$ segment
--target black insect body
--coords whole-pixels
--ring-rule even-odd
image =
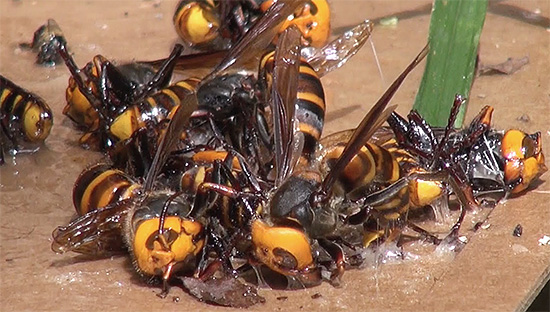
[[[64,111],[77,125],[86,131],[80,141],[83,146],[101,150],[111,149],[116,143],[129,139],[139,128],[151,127],[167,119],[173,107],[177,106],[185,96],[193,92],[198,80],[191,79],[168,86],[175,65],[175,61],[183,49],[182,45],[176,45],[171,54],[155,73],[149,65],[139,64],[131,64],[116,66],[102,56],[98,55],[87,65],[82,69],[78,69],[72,58],[67,52],[66,43],[58,37],[58,51],[65,62],[71,74],[67,91],[67,104]]]
[[[20,48],[29,49],[38,54],[37,55],[36,63],[45,66],[54,66],[62,62],[62,59],[57,52],[57,38],[63,38],[63,33],[54,19],[49,19],[46,23],[38,28],[35,32],[31,43],[24,43],[20,44]]]
[[[547,171],[544,158],[540,133],[530,134],[514,129],[503,132],[491,128],[491,121],[493,108],[489,106],[484,107],[465,129],[454,130],[452,126],[459,108],[464,101],[463,96],[457,95],[455,99],[447,127],[443,129],[430,127],[415,110],[409,114],[408,121],[395,113],[387,120],[395,134],[398,144],[403,148],[418,157],[422,168],[429,171],[439,171],[446,175],[449,183],[455,184],[454,191],[464,207],[471,210],[480,208],[480,201],[486,196],[496,196],[497,200],[509,195],[518,194],[522,192],[541,175]],[[458,221],[455,225],[453,232],[457,233],[467,209],[463,209]]]

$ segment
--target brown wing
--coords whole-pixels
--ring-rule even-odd
[[[209,80],[219,75],[231,66],[244,64],[253,58],[262,54],[272,41],[289,15],[293,14],[298,8],[307,2],[304,0],[279,0],[272,5],[265,13],[233,47],[229,51],[225,57],[212,72],[203,81]]]
[[[192,112],[196,110],[198,105],[196,94],[193,93],[181,100],[181,104],[174,108],[170,113],[170,121],[167,128],[163,133],[158,147],[152,162],[151,167],[146,177],[144,184],[144,189],[146,193],[151,190],[154,182],[160,171],[164,165],[167,158],[178,142],[184,129],[188,122]]]
[[[329,148],[332,146],[338,145],[342,142],[348,142],[352,136],[355,129],[349,129],[347,130],[339,131],[325,137],[320,140],[319,143],[323,148]],[[388,127],[381,127],[375,130],[368,142],[378,145],[382,145],[395,138],[395,135],[392,129]],[[317,153],[316,157],[321,157]],[[319,151],[320,154],[323,151]]]
[[[302,53],[306,55],[306,60],[314,69],[320,77],[344,65],[352,56],[356,54],[370,36],[372,32],[373,24],[370,20],[366,20],[341,35],[331,42],[326,45],[322,48],[316,49],[312,47],[303,50],[311,53]]]
[[[94,210],[72,221],[66,226],[56,228],[52,234],[53,240],[51,247],[54,252],[59,253],[63,253],[71,251],[88,255],[97,256],[108,256],[126,251],[122,233],[124,224],[128,213],[136,202],[132,199],[128,199],[111,205],[103,209]]]
[[[301,33],[298,28],[293,26],[286,29],[279,38],[274,57],[274,66],[271,103],[273,108],[275,157],[275,163],[277,174],[276,184],[278,184],[290,173],[292,166],[291,161],[293,157],[294,118],[295,114],[295,103],[297,95],[297,89],[300,61],[300,53]]]
[[[427,44],[418,55],[390,86],[382,96],[366,115],[358,127],[353,133],[344,150],[329,173],[323,181],[321,190],[326,195],[331,188],[338,176],[341,172],[360,149],[370,138],[380,126],[384,123],[396,106],[392,106],[387,109],[385,108],[395,93],[406,77],[420,62],[428,54],[428,46]]]
[[[214,68],[214,66],[218,65],[223,58],[228,54],[229,50],[220,50],[218,51],[214,51],[202,52],[184,55],[179,56],[176,62],[174,69],[178,71],[186,71],[195,69],[210,68]],[[157,69],[166,61],[166,58],[150,61],[142,61],[138,62],[138,63],[152,66]]]

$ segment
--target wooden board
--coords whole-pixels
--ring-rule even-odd
[[[65,67],[43,68],[34,65],[34,56],[18,48],[17,43],[30,41],[35,30],[49,18],[55,18],[63,30],[78,64],[83,65],[97,53],[120,61],[156,59],[166,56],[177,39],[171,20],[176,1],[69,1],[53,0],[48,2],[0,1],[0,73],[41,96],[52,106],[55,116],[55,126],[45,148],[35,155],[18,157],[16,164],[10,163],[0,169],[0,280],[0,311],[154,310],[184,310],[207,311],[224,309],[199,302],[180,289],[174,288],[168,298],[160,299],[155,295],[159,290],[140,281],[125,257],[92,261],[76,254],[57,255],[50,251],[50,234],[56,226],[66,223],[73,214],[71,191],[75,178],[85,166],[99,158],[99,154],[83,150],[76,144],[79,134],[61,112],[65,102],[64,93],[69,75]],[[455,257],[433,255],[365,267],[347,272],[339,288],[326,284],[306,290],[292,291],[260,290],[268,302],[250,309],[254,311],[472,311],[524,311],[550,276],[550,245],[539,245],[539,239],[550,234],[550,187],[547,173],[534,190],[497,206],[481,229],[467,234],[470,240],[463,251]],[[546,28],[489,12],[481,39],[480,60],[493,65],[511,57],[530,56],[529,64],[513,75],[481,77],[475,81],[466,121],[470,120],[485,104],[495,106],[494,123],[498,129],[519,128],[529,132],[542,131],[544,153],[550,156],[550,125],[548,118],[550,108],[550,37]],[[326,134],[356,125],[388,84],[425,45],[429,21],[428,11],[424,9],[408,18],[401,18],[395,26],[376,26],[373,39],[384,75],[384,82],[379,76],[372,52],[368,46],[343,68],[323,78],[328,104]],[[427,8],[429,1],[333,1],[333,27],[338,30],[367,18],[376,18],[418,8]],[[405,114],[410,110],[422,73],[418,68],[407,80],[394,99],[400,113]],[[506,3],[530,11],[533,17],[550,15],[550,4],[544,0],[534,1],[510,1]],[[518,223],[523,226],[523,235],[518,238],[511,234]]]

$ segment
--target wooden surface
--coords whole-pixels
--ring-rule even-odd
[[[16,1],[0,1],[0,73],[43,97],[54,109],[55,126],[45,148],[31,157],[24,156],[0,169],[0,310],[5,311],[153,310],[174,311],[186,310],[205,311],[227,309],[201,303],[175,287],[167,299],[159,299],[155,294],[160,289],[145,285],[136,276],[125,257],[92,261],[72,254],[57,255],[50,251],[50,234],[56,226],[66,223],[73,215],[71,188],[78,174],[86,165],[99,158],[98,154],[80,149],[75,143],[79,136],[72,125],[61,113],[64,103],[64,93],[69,75],[65,67],[41,68],[33,64],[34,56],[17,48],[17,43],[30,41],[35,30],[49,18],[55,18],[63,30],[78,64],[83,65],[98,53],[120,61],[156,59],[166,56],[177,38],[170,19],[177,1],[67,1],[53,0],[48,2]],[[550,186],[547,173],[536,188],[497,206],[481,229],[467,234],[469,241],[461,253],[454,257],[436,254],[378,265],[367,265],[363,269],[346,272],[341,287],[336,288],[326,284],[310,289],[295,291],[260,290],[267,303],[249,309],[253,311],[485,311],[524,311],[548,279],[550,272],[550,245],[539,245],[539,238],[550,233]],[[519,128],[529,132],[542,131],[543,151],[550,156],[550,72],[550,33],[543,27],[489,12],[481,39],[480,60],[489,64],[501,63],[509,57],[530,56],[530,63],[514,75],[481,77],[475,81],[466,120],[470,120],[485,104],[495,106],[494,124],[497,129]],[[373,38],[385,79],[381,79],[368,46],[343,68],[323,78],[328,104],[326,134],[357,125],[364,114],[382,93],[387,84],[400,72],[425,44],[430,16],[421,12],[411,19],[402,19],[393,27],[376,26]],[[357,23],[366,18],[376,18],[429,5],[430,1],[333,1],[333,26],[337,29]],[[400,113],[405,114],[410,110],[422,72],[418,68],[407,80],[394,99]],[[550,16],[550,1],[507,1],[535,15]],[[511,234],[518,223],[525,229],[521,238]],[[180,302],[173,302],[172,297],[180,297]]]

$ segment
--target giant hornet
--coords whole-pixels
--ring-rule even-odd
[[[248,159],[255,159],[256,165],[264,165],[260,151],[254,150],[263,145],[271,150],[271,136],[268,121],[269,115],[273,113],[267,104],[267,96],[270,92],[273,73],[274,52],[264,53],[260,61],[257,79],[249,75],[239,73],[225,74],[226,70],[236,64],[244,64],[256,55],[270,42],[275,34],[273,28],[283,15],[272,13],[263,16],[258,22],[227,54],[212,73],[202,80],[197,92],[199,100],[199,109],[193,114],[194,118],[207,116],[219,136],[224,132],[229,138],[227,146],[231,146]],[[321,49],[316,49],[306,58],[301,59],[297,74],[288,83],[297,85],[296,107],[300,130],[305,138],[307,157],[311,157],[316,143],[322,132],[325,106],[323,88],[319,78],[332,70],[341,66],[359,50],[371,33],[372,25],[369,21],[365,21]],[[261,176],[266,178],[268,170],[263,170]]]
[[[113,92],[116,92],[118,97],[129,102],[135,101],[139,92],[144,92],[149,82],[152,82],[155,72],[153,68],[146,65],[135,63],[123,64],[115,67],[111,62],[101,55],[97,55],[83,68],[79,70],[85,77],[85,82],[88,88],[92,90],[92,94],[100,100],[99,87],[98,83],[101,75],[105,75],[106,79],[112,86]],[[98,111],[92,105],[81,91],[74,77],[72,75],[69,79],[69,84],[66,90],[66,96],[67,104],[62,112],[73,121],[79,127],[85,129],[90,129],[98,126],[99,120]],[[160,84],[162,88],[169,83],[171,76],[169,73]]]
[[[89,146],[98,146],[102,149],[107,149],[118,142],[128,139],[137,129],[156,124],[166,118],[171,108],[177,105],[182,98],[195,89],[199,81],[193,78],[178,82],[161,90],[170,80],[171,74],[178,56],[181,52],[182,47],[177,44],[170,56],[162,62],[156,74],[151,77],[151,70],[149,66],[144,64],[137,64],[116,67],[103,57],[97,55],[93,61],[80,71],[71,56],[67,53],[64,40],[58,39],[58,50],[72,74],[67,91],[68,104],[63,112],[87,131],[81,139],[81,144]],[[281,13],[294,6],[281,4],[272,7],[254,26],[252,33],[265,30],[274,36],[275,32],[272,27],[283,22],[286,15]],[[246,60],[257,53],[258,49],[249,49],[255,52],[242,53],[244,45],[240,44],[240,49],[235,49],[227,58],[233,63],[237,54],[239,59]],[[262,50],[269,42],[254,42],[255,46]],[[199,100],[202,106],[208,106],[202,98],[203,92],[199,92]],[[215,73],[225,69],[218,67]],[[209,81],[208,76],[204,81]]]
[[[22,152],[33,152],[39,149],[41,145],[49,135],[53,122],[52,111],[45,101],[36,95],[18,86],[14,83],[3,76],[0,75],[0,122],[1,126],[0,141],[0,165],[4,164],[4,152],[11,151],[15,153]]]
[[[57,228],[53,234],[52,250],[59,253],[70,251],[96,256],[109,255],[126,251],[130,251],[136,271],[151,282],[161,279],[163,283],[163,292],[159,295],[164,296],[168,293],[170,279],[174,276],[193,274],[193,278],[185,279],[188,283],[201,276],[210,250],[217,247],[218,237],[211,232],[209,222],[195,211],[196,189],[186,184],[187,177],[194,172],[189,169],[178,170],[180,177],[175,186],[170,185],[170,173],[164,171],[176,168],[168,163],[174,162],[181,165],[181,158],[172,159],[170,152],[180,139],[186,121],[196,107],[196,96],[184,98],[182,106],[175,108],[165,131],[158,131],[152,135],[161,133],[160,141],[153,141],[157,148],[150,165],[142,183],[142,178],[130,176],[127,172],[102,163],[85,170],[75,183],[74,196],[82,201],[81,207],[76,199],[75,206],[80,216],[66,226]],[[234,306],[248,306],[256,303],[264,298],[256,296],[254,290],[236,282],[231,285],[246,293],[247,297],[238,296],[232,288],[232,295],[216,300],[218,304]],[[187,167],[198,166],[203,169],[209,167],[200,165],[214,162],[215,168],[221,153],[214,151],[198,151],[188,161]],[[141,160],[149,161],[149,148],[137,151],[145,155],[128,155],[134,164]],[[148,138],[136,134],[130,141],[137,146],[148,145],[139,142]],[[128,148],[125,153],[134,154],[136,150]],[[113,166],[117,166],[117,160],[112,158]]]
[[[488,195],[492,195],[498,198],[523,192],[547,170],[543,153],[540,131],[530,135],[518,129],[511,129],[503,132],[491,128],[492,113],[494,109],[490,106],[485,106],[466,128],[457,131],[452,127],[460,107],[465,100],[462,96],[456,95],[446,128],[432,128],[426,122],[416,111],[411,111],[408,116],[408,121],[396,113],[392,114],[388,120],[399,146],[416,156],[419,160],[419,165],[422,169],[432,171],[445,171],[454,180],[465,196],[468,203],[468,208],[474,209],[479,206],[479,200]],[[453,231],[457,233],[466,211],[463,209]]]
[[[230,266],[225,246],[232,246],[219,237],[225,237],[228,232],[230,237],[246,236],[250,229],[250,222],[254,221],[254,229],[264,225],[259,215],[265,195],[271,191],[273,183],[268,181],[268,174],[260,174],[261,181],[257,181],[255,175],[238,151],[233,151],[237,144],[227,144],[222,147],[227,150],[218,151],[210,150],[196,152],[190,161],[179,161],[183,158],[172,158],[168,161],[177,164],[168,169],[169,185],[183,193],[195,195],[192,216],[207,216],[208,225],[215,219],[219,220],[219,226],[209,226],[209,237],[218,237],[215,249],[221,261]],[[232,95],[234,88],[230,85],[226,94],[218,87],[227,81],[222,78],[235,76],[221,74],[234,63],[243,63],[243,58],[251,58],[257,50],[250,49],[250,45],[257,47],[257,41],[269,42],[273,33],[270,27],[263,27],[261,32],[254,29],[247,33],[241,42],[230,50],[227,56],[209,76],[202,81],[198,89],[199,109],[193,116],[203,111],[211,115],[213,122],[217,124],[212,128],[217,128],[221,120],[240,114],[235,111],[236,97]],[[302,82],[298,84],[301,94],[291,101],[299,111],[309,110],[311,115],[321,115],[312,126],[306,126],[312,120],[300,118],[302,132],[317,130],[318,138],[322,129],[324,110],[324,103],[319,104],[315,102],[308,104],[311,98],[324,99],[322,87],[314,70],[302,60],[302,65],[298,67],[293,79]],[[347,45],[348,49],[344,51],[339,50],[335,59],[329,51],[335,51],[334,46],[344,46],[346,39],[339,38],[314,55],[314,63],[319,72],[325,73],[339,66],[354,54],[370,33],[371,23],[365,22],[353,29],[345,38],[355,41],[356,45]],[[273,66],[265,65],[275,59],[272,52],[264,56],[260,66],[260,78],[263,90],[269,89],[273,80]],[[299,59],[300,33],[294,30],[295,45],[292,49]],[[203,195],[210,190],[223,194],[222,198],[207,199]],[[276,235],[287,232],[283,226],[274,230],[265,229],[262,233],[272,232]],[[270,15],[265,15],[258,25],[264,21],[268,24],[277,21]],[[242,192],[254,194],[242,199]],[[286,50],[290,46],[282,45],[278,50]],[[203,92],[201,97],[201,90],[212,90],[217,92]],[[237,248],[239,253],[248,254],[240,248]],[[309,149],[307,153],[308,158],[313,151]],[[216,80],[219,84],[209,84]],[[195,139],[195,135],[190,135],[190,139]],[[250,109],[243,105],[243,110]],[[304,278],[298,283],[305,283]],[[215,204],[218,199],[222,202]]]
[[[169,83],[176,60],[184,47],[176,45],[171,54],[163,63],[158,71],[153,74],[151,67],[141,64],[129,64],[116,67],[102,56],[96,56],[93,61],[80,71],[71,56],[67,52],[65,42],[59,39],[58,50],[72,75],[66,95],[68,103],[63,112],[87,131],[80,140],[82,144],[89,146],[97,146],[101,149],[107,149],[113,146],[118,142],[129,139],[136,130],[147,125],[152,126],[167,118],[172,108],[178,105],[184,97],[193,92],[198,80],[192,78],[164,87]]]
[[[270,190],[262,190],[269,193],[267,204],[261,204],[264,200],[254,191],[247,191],[238,187],[206,182],[201,185],[201,190],[210,190],[241,202],[248,219],[246,230],[250,232],[252,247],[250,252],[253,259],[274,272],[288,278],[288,287],[305,287],[319,284],[322,280],[323,266],[318,265],[312,245],[327,253],[334,259],[327,267],[335,265],[337,272],[333,272],[331,280],[335,279],[343,269],[346,261],[341,247],[331,239],[336,232],[339,212],[329,202],[336,179],[353,157],[372,134],[386,119],[391,111],[383,111],[389,100],[405,77],[426,54],[426,48],[390,88],[375,107],[365,118],[363,123],[354,134],[347,149],[337,157],[337,165],[333,166],[328,158],[320,161],[331,167],[331,172],[323,179],[318,168],[317,157],[310,156],[318,150],[317,146],[304,150],[304,137],[318,127],[307,126],[311,119],[299,120],[296,112],[304,108],[297,105],[298,92],[296,82],[300,76],[300,33],[294,28],[289,28],[283,33],[275,53],[273,63],[273,73],[267,76],[271,94],[269,101],[272,103],[275,169],[274,188]],[[375,178],[369,174],[362,180],[366,185]],[[388,179],[385,187],[396,181]],[[263,205],[265,211],[254,205]],[[383,166],[379,171],[386,172]],[[389,192],[388,197],[396,194]],[[372,170],[378,172],[375,165]]]
[[[281,15],[265,14],[258,22],[228,53],[211,74],[202,80],[197,92],[199,99],[199,110],[192,115],[198,117],[206,117],[210,120],[209,124],[214,124],[219,136],[224,132],[228,138],[228,143],[246,158],[253,158],[265,177],[270,157],[264,150],[271,150],[271,140],[269,117],[273,112],[269,107],[267,99],[271,88],[274,52],[263,53],[258,70],[257,78],[240,72],[228,74],[224,72],[236,64],[244,64],[266,46],[274,35],[272,26],[277,24]],[[315,143],[321,136],[325,109],[323,88],[319,78],[325,74],[341,66],[363,46],[372,31],[372,24],[366,20],[319,50],[315,49],[306,57],[301,58],[298,74],[289,84],[297,83],[296,113],[309,157],[311,157]]]
[[[288,147],[295,146],[293,137],[298,137],[291,127],[293,119],[288,119],[282,114],[285,133],[281,133],[279,143],[282,157],[277,162],[277,186],[268,203],[268,219],[273,225],[285,228],[294,223],[295,242],[301,241],[306,242],[313,239],[335,260],[330,266],[335,265],[330,280],[337,282],[337,278],[342,273],[347,261],[342,249],[333,239],[347,224],[338,219],[342,208],[334,206],[336,201],[340,201],[339,206],[344,207],[350,193],[356,192],[358,188],[371,187],[357,197],[367,198],[376,191],[388,189],[399,180],[399,170],[391,160],[391,154],[384,152],[382,148],[371,150],[366,142],[374,132],[385,120],[391,110],[384,110],[390,99],[406,76],[426,55],[428,49],[424,49],[390,87],[369,113],[365,117],[360,125],[351,135],[344,147],[340,146],[341,142],[334,142],[333,136],[321,140],[321,145],[312,161],[304,163],[296,161],[292,163],[287,159],[296,159],[295,153]],[[287,275],[291,275],[310,270],[316,266],[310,251],[308,258],[298,258],[308,254],[305,250],[311,250],[311,244],[302,243],[301,248],[286,249],[278,242],[270,241],[268,236],[256,242],[255,255],[273,270]],[[380,204],[371,206],[380,214],[368,213],[382,219],[386,214],[385,209],[401,210],[403,203],[392,198],[395,194],[388,192],[385,199],[397,207],[386,207]],[[293,111],[292,105],[285,104],[285,109],[277,109],[277,94],[286,94],[288,87],[280,85],[274,88],[274,109],[287,113]],[[354,187],[339,194],[335,185],[337,181],[342,185],[357,183]],[[358,163],[366,169],[358,171],[355,167]],[[309,275],[305,281],[311,283],[312,279]],[[252,236],[253,242],[256,236],[253,228]],[[300,235],[308,238],[299,240]],[[382,164],[389,161],[388,167]],[[258,234],[263,231],[258,227]],[[301,263],[302,267],[294,266]],[[302,253],[292,253],[298,250]]]
[[[177,33],[185,42],[192,46],[217,50],[222,49],[237,42],[265,12],[277,2],[272,0],[245,0],[241,1],[213,0],[181,0],[176,9],[173,19]],[[320,47],[325,44],[330,34],[330,9],[326,0],[315,0],[311,1],[279,1],[279,5],[284,5],[288,7],[281,13],[286,21],[274,27],[281,32],[291,25],[297,26],[302,33],[305,44]]]
[[[133,195],[137,192],[132,192],[130,198],[117,203],[110,202],[111,196],[104,197],[105,202],[109,202],[106,207],[102,208],[97,205],[94,206],[93,210],[87,213],[66,227],[60,228],[54,233],[54,243],[52,247],[54,250],[62,252],[71,250],[79,252],[90,253],[105,253],[111,251],[105,246],[116,246],[117,240],[120,246],[120,233],[125,228],[120,226],[120,218],[128,218],[124,215],[138,208],[127,208],[127,205],[136,206],[135,202],[141,203],[141,199],[143,195]],[[214,159],[220,159],[224,154],[223,158],[228,158],[228,153],[217,151],[206,151],[205,153],[197,152],[192,160],[192,163],[198,163],[204,157],[210,156],[217,154]],[[89,179],[82,179],[83,186],[88,185],[94,187],[102,182],[102,178],[96,175],[92,172]],[[231,167],[239,171],[246,171],[247,165],[241,165],[242,161],[242,157],[237,157],[238,162],[234,162],[231,166],[227,165],[217,166],[214,160],[214,166],[222,169],[226,167]],[[258,193],[259,188],[253,174],[249,171],[242,174],[249,176],[248,185]],[[226,68],[226,64],[235,62],[236,55],[241,55],[240,52],[230,52],[229,61],[223,62],[219,68]],[[146,186],[136,186],[137,183],[130,182],[129,184],[135,186],[135,190],[141,190],[141,193],[145,193],[150,192]],[[229,178],[230,174],[225,174],[222,178],[226,181],[230,181],[230,185],[233,186],[239,185],[233,179]],[[151,165],[149,171],[147,178],[158,175],[156,174],[150,174],[151,170],[160,170],[160,165]],[[235,215],[235,209],[226,209],[221,215],[226,216]],[[171,199],[170,204],[165,206],[165,212],[160,213],[161,216],[166,214],[171,215]],[[188,191],[192,194],[196,191],[182,183],[181,189]],[[247,221],[255,217],[256,211],[251,210],[252,214],[247,212]],[[220,175],[216,173],[212,179],[208,177],[201,181],[217,182],[215,177]],[[193,216],[197,215],[194,210],[200,208],[200,205],[194,206],[193,210],[186,215]],[[335,66],[332,68],[339,67],[329,62],[324,62],[320,61],[318,64],[323,63],[326,67]],[[109,166],[108,169],[103,171],[105,177],[110,176],[113,171],[106,172],[113,169]],[[269,185],[260,187],[264,190],[271,189]],[[208,232],[209,237],[214,241],[216,237]],[[238,219],[233,218],[233,220],[239,221],[245,221],[242,216]],[[159,228],[162,229],[165,227],[163,222],[160,222]],[[218,247],[220,258],[223,249]],[[229,223],[224,223],[224,227],[230,228]],[[134,177],[126,173],[122,170],[123,175]],[[87,183],[83,182],[89,180],[97,182]],[[256,205],[246,205],[246,209]],[[210,76],[217,76],[218,71]],[[345,60],[349,55],[341,57]],[[226,183],[220,180],[219,184]],[[82,176],[88,176],[84,172]],[[108,185],[103,189],[109,189]],[[205,185],[203,189],[209,189]],[[206,162],[211,162],[211,160],[206,160]],[[158,161],[152,164],[158,164]],[[159,199],[157,203],[162,202]],[[223,206],[227,208],[231,206]],[[179,171],[184,173],[184,170]],[[117,178],[120,175],[116,174]],[[180,199],[175,201],[182,201]],[[210,245],[209,242],[206,246]],[[348,51],[354,51],[353,49]]]
[[[139,185],[134,184],[129,187],[134,189],[132,195],[125,199],[109,203],[106,207],[95,206],[93,210],[86,211],[81,207],[79,213],[83,214],[65,226],[57,228],[53,233],[52,250],[58,253],[72,251],[92,255],[109,255],[127,248],[131,255],[137,272],[151,281],[161,278],[165,286],[172,275],[180,271],[193,270],[204,246],[205,238],[202,224],[187,216],[191,206],[185,198],[174,199],[167,202],[174,192],[169,190],[159,189],[155,185],[155,181],[168,155],[180,138],[180,134],[196,105],[196,96],[189,96],[175,109],[171,121],[162,136],[150,168],[143,183]],[[103,192],[102,196],[106,197],[118,182],[108,177],[114,175],[108,170],[104,170],[105,177],[96,176],[97,183],[87,184],[96,192]],[[98,187],[101,182],[106,187]]]

